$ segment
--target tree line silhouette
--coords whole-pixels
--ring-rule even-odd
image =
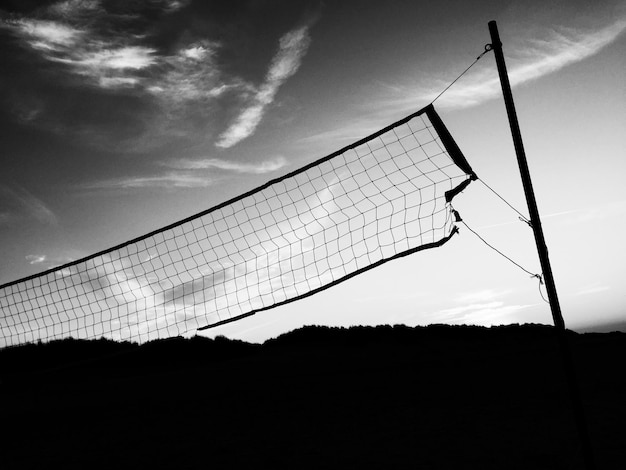
[[[52,465],[67,468],[209,468],[474,468],[582,468],[553,328],[545,325],[512,325],[492,328],[436,325],[425,327],[390,326],[341,328],[305,327],[259,344],[216,338],[174,338],[141,344],[71,340],[0,349],[0,373],[3,408],[3,468],[39,468]],[[626,380],[620,372],[626,351],[625,333],[581,334],[570,332],[597,459],[602,468],[619,469],[626,458],[624,425]]]

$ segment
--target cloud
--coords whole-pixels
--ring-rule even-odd
[[[500,307],[504,304],[501,302],[489,302],[485,303],[479,303],[461,306],[442,310],[436,313],[445,318],[456,319],[463,316],[468,312],[479,311],[487,309],[491,309]]]
[[[88,47],[80,48],[72,47],[72,52],[61,57],[49,56],[49,60],[69,65],[73,67],[75,73],[86,77],[95,84],[103,88],[120,88],[135,87],[142,82],[143,78],[132,74],[152,66],[157,63],[157,59],[154,55],[156,50],[152,48],[141,46],[124,46],[118,47],[109,43],[99,50],[92,50]]]
[[[553,219],[573,214],[578,214],[582,211],[578,210],[567,210],[546,214],[541,214],[542,221]],[[479,230],[494,228],[512,225],[518,225],[525,222],[519,219],[506,222],[484,225],[475,228]]]
[[[384,118],[379,114],[373,113],[367,116],[359,116],[342,122],[340,126],[333,129],[309,135],[298,140],[298,143],[305,144],[324,142],[332,142],[338,147],[341,143],[354,142],[380,129],[385,122]]]
[[[507,305],[501,301],[492,301],[494,302],[479,303],[456,307],[439,311],[433,314],[436,318],[438,322],[457,324],[468,324],[489,326],[491,325],[507,323],[514,323],[518,321],[514,314],[535,305]]]
[[[147,2],[101,2],[94,0],[64,0],[27,14],[14,13],[9,21],[0,19],[0,27],[19,40],[14,43],[29,50],[50,66],[40,70],[55,70],[45,78],[59,77],[59,94],[82,93],[90,97],[101,91],[124,100],[120,107],[113,106],[105,113],[86,112],[87,120],[74,119],[75,115],[58,111],[63,108],[48,105],[56,96],[46,96],[39,107],[16,106],[11,112],[24,123],[43,127],[67,137],[73,135],[93,145],[110,147],[115,142],[123,152],[143,152],[184,137],[187,145],[216,138],[211,123],[220,118],[219,100],[227,100],[236,107],[236,117],[229,127],[216,139],[218,147],[227,148],[253,134],[280,88],[299,68],[310,43],[309,29],[315,19],[312,15],[307,22],[283,35],[279,40],[278,49],[268,67],[262,84],[256,85],[229,71],[219,53],[231,46],[208,36],[230,37],[210,28],[199,29],[192,24],[180,30],[181,24],[165,24],[170,14],[176,14],[191,2],[180,0],[151,0]],[[119,127],[102,126],[103,116],[114,116],[137,127],[136,132],[125,132],[130,126]],[[37,91],[29,90],[20,97],[37,95]],[[73,109],[80,108],[82,103],[71,105]],[[15,87],[28,87],[28,81]]]
[[[37,264],[41,264],[47,260],[47,256],[45,255],[28,255],[24,258],[32,265]]]
[[[62,18],[68,20],[75,20],[100,14],[107,13],[100,0],[64,0],[53,4],[45,9],[46,13],[52,16]],[[119,16],[133,17],[134,15],[130,12],[134,8],[139,7],[144,3],[144,6],[152,10],[159,10],[167,14],[176,12],[189,5],[190,0],[149,0],[145,2],[136,2],[139,5],[134,5],[130,2],[123,2],[117,7],[123,9],[124,13]]]
[[[244,163],[212,158],[208,159],[193,160],[185,159],[179,160],[175,162],[164,164],[177,169],[188,170],[215,169],[240,173],[262,174],[272,172],[282,168],[287,165],[287,160],[283,157],[277,157],[277,158],[256,163]]]
[[[511,84],[515,87],[555,72],[567,66],[581,61],[596,54],[616,40],[626,31],[626,19],[619,19],[609,25],[593,31],[570,28],[551,31],[545,39],[527,39],[524,47],[506,46],[508,72]],[[439,107],[457,108],[469,107],[500,96],[501,90],[499,79],[491,67],[488,71],[474,72],[465,76],[437,100]],[[451,79],[436,81],[413,94],[410,87],[400,87],[403,97],[390,99],[383,105],[407,108],[407,103],[430,102],[450,83]]]
[[[610,286],[602,285],[598,283],[597,283],[587,286],[579,291],[574,295],[580,296],[585,295],[589,295],[601,293],[610,290]]]
[[[201,84],[214,81],[216,67],[213,56],[218,43],[200,40],[188,44],[182,43],[178,49],[167,55],[162,54],[154,47],[146,43],[150,40],[149,34],[119,34],[120,25],[130,26],[131,21],[140,19],[139,15],[129,13],[121,14],[106,11],[99,2],[74,0],[56,3],[39,14],[45,19],[24,17],[9,21],[0,22],[0,28],[7,29],[42,56],[46,60],[68,66],[71,73],[85,78],[87,84],[109,89],[114,88],[132,88],[161,96],[170,92],[174,97],[183,96],[188,99],[196,99],[200,93],[190,93],[189,89],[212,90],[217,87]],[[172,12],[183,7],[188,2],[174,1],[152,2],[151,7],[161,7],[166,12]],[[149,69],[152,73],[143,73]]]
[[[489,289],[482,290],[463,294],[457,298],[457,302],[462,303],[489,302],[494,300],[505,296],[511,293],[511,290],[501,291],[496,291]]]
[[[607,201],[595,206],[585,209],[577,211],[578,215],[575,222],[582,223],[587,223],[594,222],[605,219],[612,218],[626,214],[626,200],[621,200],[617,201]]]
[[[72,0],[57,3],[39,13],[42,18],[20,17],[14,20],[0,21],[0,27],[8,30],[21,40],[23,44],[33,49],[45,60],[66,66],[66,71],[83,79],[82,84],[110,90],[118,89],[156,97],[169,112],[183,104],[216,98],[231,90],[249,93],[253,87],[237,77],[223,77],[216,60],[216,54],[221,46],[219,42],[201,38],[182,40],[165,54],[150,43],[151,33],[119,34],[120,29],[148,28],[141,21],[141,15],[132,13],[132,4],[124,14],[108,11],[97,1]],[[165,13],[171,13],[185,7],[190,2],[182,1],[152,1],[149,8],[162,8]]]
[[[626,20],[619,20],[598,31],[587,31],[568,29],[561,33],[553,32],[549,34],[549,39],[541,41],[536,40],[528,41],[527,47],[507,48],[507,60],[511,85],[516,86],[534,80],[591,56],[616,40],[626,29]],[[375,104],[373,113],[370,103],[362,110],[359,116],[343,123],[339,128],[310,135],[299,140],[303,144],[332,141],[345,142],[357,140],[379,129],[386,121],[397,119],[401,113],[415,111],[415,103],[430,103],[455,77],[450,77],[444,80],[437,80],[416,90],[414,82],[407,86],[380,83],[387,91],[386,95]],[[472,106],[500,96],[501,90],[499,80],[494,69],[484,72],[472,72],[465,76],[436,101],[438,107],[459,108]]]
[[[165,0],[162,2],[165,12],[170,13],[176,12],[177,11],[185,7],[189,4],[191,0]]]
[[[12,203],[19,215],[24,214],[39,221],[40,223],[54,226],[58,225],[58,219],[54,212],[50,209],[39,199],[22,187],[16,185],[12,188],[5,186],[0,186],[0,194],[4,194]],[[7,221],[9,216],[7,215]]]
[[[454,324],[469,324],[489,326],[499,324],[514,323],[520,321],[516,315],[519,311],[536,306],[533,304],[509,304],[503,299],[513,292],[509,290],[497,291],[490,289],[485,289],[477,291],[465,293],[458,296],[455,300],[458,306],[438,311],[432,314],[432,322],[438,322]]]
[[[78,58],[74,59],[69,59],[51,58],[51,60],[55,60],[60,62],[69,63],[85,70],[78,73],[85,73],[91,75],[100,75],[109,70],[115,71],[118,70],[122,71],[127,69],[134,70],[140,70],[151,66],[156,63],[156,59],[153,55],[156,51],[155,49],[139,46],[126,46],[115,48],[105,48],[100,50],[84,51],[77,54]]]
[[[5,27],[13,30],[24,38],[27,43],[33,48],[43,51],[57,51],[72,47],[78,42],[84,32],[68,25],[53,21],[30,19],[20,19],[15,21],[9,21],[5,23]]]
[[[193,309],[194,305],[205,304],[215,299],[220,290],[224,291],[226,282],[232,283],[232,277],[233,269],[217,269],[219,270],[208,272],[200,277],[184,282],[183,282],[163,291],[160,295],[159,303],[172,303],[189,307]]]
[[[95,2],[80,2],[74,1],[56,4],[47,10],[49,18],[43,19],[23,17],[16,20],[1,22],[0,27],[7,29],[42,56],[46,60],[69,66],[71,72],[87,78],[90,83],[109,88],[117,84],[124,86],[140,83],[140,77],[132,74],[157,64],[156,49],[139,43],[143,37],[135,35],[119,35],[113,27],[105,28],[106,20],[110,20],[116,15],[108,15]]]
[[[198,160],[182,159],[172,162],[165,162],[160,164],[173,170],[164,174],[115,178],[83,184],[79,188],[88,190],[99,189],[109,190],[114,189],[136,189],[145,188],[186,189],[207,187],[215,183],[215,178],[200,170],[215,169],[239,173],[262,174],[278,170],[286,165],[287,161],[282,156],[274,159],[256,163],[247,163],[235,162],[218,159],[202,159]]]
[[[416,292],[408,294],[400,295],[395,292],[386,292],[385,294],[381,295],[364,296],[352,299],[351,300],[357,303],[366,303],[386,301],[389,302],[404,302],[417,299],[422,299],[428,296],[428,294],[424,292]]]
[[[250,103],[239,115],[227,130],[222,133],[215,145],[222,148],[229,148],[253,134],[260,122],[265,112],[267,106],[273,102],[280,86],[289,78],[297,72],[310,44],[309,26],[306,25],[293,30],[284,35],[279,42],[279,49],[272,61],[263,83],[254,95]]]
[[[132,77],[99,77],[99,85],[104,88],[115,88],[130,87],[134,87],[139,84],[139,79]]]
[[[27,90],[9,101],[16,104],[10,108],[13,115],[23,123],[48,129],[65,137],[73,136],[97,146],[119,145],[117,150],[126,152],[145,151],[184,137],[188,145],[193,139],[203,140],[214,137],[208,126],[215,117],[216,99],[234,93],[236,102],[242,102],[258,91],[255,87],[242,78],[223,72],[217,56],[222,47],[221,43],[208,38],[205,31],[184,30],[182,35],[172,35],[169,26],[164,29],[161,22],[155,20],[155,14],[169,14],[181,9],[189,2],[169,1],[132,2],[119,4],[72,0],[60,2],[26,15],[14,14],[11,20],[0,20],[0,27],[18,39],[17,43],[56,68],[53,77],[59,77],[59,96],[71,93],[77,103],[60,106],[48,106],[49,102],[59,99],[56,94],[43,97],[40,103],[27,106],[22,102],[35,99],[41,94],[36,90]],[[121,99],[122,106],[111,106],[106,113],[94,113],[77,97],[81,94],[98,97],[98,92]],[[101,125],[103,120],[109,122],[115,115],[130,125],[122,127]],[[62,113],[69,106],[78,113],[85,112],[87,120],[75,119],[75,113]],[[16,88],[28,87],[29,80],[16,84]],[[131,125],[137,127],[135,132],[128,131]],[[165,39],[165,33],[170,35],[170,44]]]
[[[205,40],[200,40],[180,46],[172,55],[161,57],[158,69],[152,76],[144,81],[145,90],[157,98],[168,108],[175,108],[181,105],[198,104],[217,97],[230,90],[245,90],[247,85],[241,80],[233,79],[227,83],[223,81],[216,59],[220,44],[216,42]]]
[[[181,50],[180,53],[182,57],[196,61],[205,59],[210,52],[207,48],[202,45],[193,45]]]
[[[57,271],[55,275],[64,279],[63,285],[80,285],[81,288],[77,295],[82,305],[90,305],[89,309],[74,309],[74,321],[59,315],[55,308],[51,313],[48,309],[34,309],[29,313],[35,317],[44,315],[55,324],[64,324],[67,332],[72,330],[72,326],[78,331],[77,321],[90,317],[97,320],[97,325],[102,335],[118,339],[130,337],[149,339],[141,335],[154,328],[157,315],[171,315],[171,306],[163,306],[155,310],[155,288],[158,292],[158,285],[153,285],[143,269],[136,270],[126,258],[115,258],[109,254],[104,254],[96,258],[97,262],[89,261]],[[40,298],[40,305],[49,305],[55,303],[55,284],[51,284],[51,293]],[[73,305],[67,304],[65,309],[73,310]],[[82,329],[83,333],[89,333],[88,329]]]
[[[163,188],[167,189],[178,188],[197,188],[210,186],[215,181],[204,176],[199,176],[172,172],[165,175],[148,176],[128,177],[98,181],[81,185],[81,189],[126,189],[149,188]]]
[[[88,15],[91,16],[94,14],[104,12],[101,6],[99,0],[67,0],[58,2],[48,7],[47,11],[51,16],[61,18],[67,20],[75,20],[80,17]]]

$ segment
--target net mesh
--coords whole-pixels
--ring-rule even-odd
[[[453,233],[454,223],[449,202],[450,194],[473,178],[463,157],[451,156],[433,107],[422,111],[336,153],[230,201],[148,235],[68,265],[0,287],[0,346],[63,338],[107,338],[140,342],[175,335],[231,321],[317,292],[390,259],[445,242]]]

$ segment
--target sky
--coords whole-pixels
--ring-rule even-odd
[[[319,2],[257,1],[201,2],[178,0],[120,1],[72,0],[58,2],[4,1],[0,10],[0,137],[0,283],[6,283],[95,253],[216,205],[333,152],[425,106],[471,64],[490,41],[487,22],[497,20],[566,327],[581,331],[626,330],[626,253],[620,239],[626,224],[626,80],[626,6],[620,1],[333,1]],[[442,247],[395,260],[316,295],[206,332],[259,342],[303,325],[466,324],[553,323],[540,282],[495,253],[460,223],[460,233]],[[489,52],[435,102],[435,107],[478,176],[525,215],[527,211],[493,55]],[[485,185],[476,180],[453,203],[469,227],[531,273],[541,273],[531,229]]]

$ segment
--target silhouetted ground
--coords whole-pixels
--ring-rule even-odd
[[[141,346],[103,341],[65,341],[0,350],[0,367],[2,396],[0,466],[5,469],[40,468],[321,468],[512,469],[583,469],[554,333],[550,326],[512,326],[493,328],[433,326],[424,328],[391,327],[336,329],[309,326],[258,345],[223,339],[179,338],[149,343]],[[570,334],[599,469],[626,469],[626,377],[622,369],[626,355],[626,333],[583,334]]]

